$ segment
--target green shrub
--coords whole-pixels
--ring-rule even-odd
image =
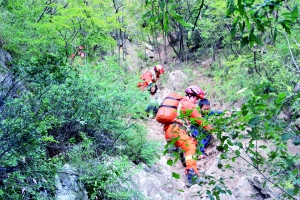
[[[146,105],[145,99],[148,94],[142,93],[130,80],[130,76],[119,66],[114,58],[107,58],[105,62],[101,63],[97,66],[79,66],[75,71],[71,68],[64,69],[64,79],[57,81],[56,76],[51,74],[47,77],[35,76],[36,81],[27,83],[31,91],[24,91],[20,97],[15,99],[8,99],[5,103],[1,117],[0,138],[6,138],[0,141],[1,149],[1,166],[19,166],[23,159],[31,158],[33,162],[27,165],[28,169],[39,163],[44,162],[45,159],[56,161],[58,155],[66,155],[65,163],[69,161],[68,152],[73,149],[73,145],[86,145],[86,149],[82,153],[81,158],[101,159],[102,155],[114,157],[127,156],[128,164],[131,159],[137,164],[141,162],[153,163],[156,158],[155,145],[145,139],[146,130],[132,120],[132,114],[141,113]],[[40,190],[29,184],[25,187],[31,188],[30,195],[37,197]],[[23,179],[16,175],[12,186]],[[19,174],[23,174],[25,169],[21,166]],[[88,146],[85,141],[90,141],[93,147]],[[16,194],[21,195],[21,189],[17,189]],[[52,175],[58,166],[54,166]],[[7,197],[12,197],[11,194],[7,193]],[[45,168],[48,164],[41,164]],[[25,70],[22,75],[27,75]],[[45,157],[40,157],[41,152]],[[111,188],[106,193],[112,192]],[[105,186],[103,190],[109,189]],[[77,162],[82,163],[82,160]]]

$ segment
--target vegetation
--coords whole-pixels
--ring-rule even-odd
[[[220,143],[218,149],[222,152],[219,167],[228,170],[232,169],[231,164],[239,157],[248,162],[250,169],[254,169],[264,177],[265,183],[270,182],[282,190],[282,198],[292,199],[299,195],[299,170],[296,166],[300,156],[292,156],[288,151],[287,141],[293,138],[295,145],[299,139],[299,128],[295,122],[299,118],[300,94],[298,89],[300,70],[300,46],[299,1],[267,0],[211,0],[166,1],[158,0],[134,1],[120,0],[106,1],[8,0],[0,0],[0,64],[1,68],[0,105],[0,170],[4,170],[5,177],[0,177],[0,199],[47,199],[55,197],[55,174],[60,173],[63,165],[68,163],[77,169],[76,174],[87,190],[90,199],[128,199],[132,197],[144,198],[131,184],[130,178],[132,166],[144,163],[151,165],[157,157],[157,145],[153,142],[146,140],[146,128],[135,120],[143,110],[147,95],[137,90],[132,81],[132,74],[128,71],[126,39],[137,44],[145,42],[151,43],[157,51],[159,45],[158,37],[162,35],[165,47],[171,45],[178,60],[190,66],[189,61],[211,57],[214,62],[211,66],[199,66],[199,70],[214,81],[214,86],[203,86],[208,95],[218,96],[220,102],[239,102],[243,103],[240,109],[236,109],[230,117],[212,118],[208,123],[214,124],[215,132]],[[209,176],[210,182],[206,193],[211,199],[220,198],[221,193],[232,193],[225,187],[223,178],[217,180]],[[284,119],[278,116],[285,110],[288,116]],[[178,154],[176,159],[167,163],[171,165],[179,159]],[[138,56],[146,60],[144,54],[139,52]]]

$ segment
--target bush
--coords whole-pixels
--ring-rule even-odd
[[[23,180],[17,173],[24,174],[24,170],[30,170],[39,163],[41,168],[48,166],[45,160],[50,159],[53,163],[53,173],[49,174],[49,180],[53,178],[54,173],[60,165],[56,166],[58,154],[66,156],[64,162],[73,161],[68,153],[75,146],[90,140],[92,147],[87,145],[82,153],[81,158],[101,159],[103,155],[112,157],[125,156],[128,161],[152,163],[155,158],[155,145],[145,139],[145,129],[135,124],[130,115],[142,112],[145,106],[145,94],[139,91],[131,81],[129,76],[118,65],[114,58],[109,58],[97,66],[82,66],[75,69],[69,68],[63,69],[65,78],[58,81],[52,73],[48,77],[44,77],[46,84],[36,76],[36,81],[26,83],[30,91],[24,91],[20,98],[7,100],[1,114],[0,145],[1,166],[20,166],[19,170],[10,181],[11,186]],[[33,190],[28,193],[32,196],[37,197],[40,191],[27,181],[27,187]],[[33,160],[24,168],[21,164],[23,159],[29,159]],[[18,187],[15,193],[21,196],[22,190]],[[83,164],[81,159],[78,163],[86,165],[93,161],[86,160],[87,164]],[[30,178],[38,179],[36,173]],[[24,175],[24,180],[28,179],[28,175]],[[6,197],[13,197],[8,192]],[[26,71],[21,73],[26,77]],[[108,191],[108,186],[102,189]],[[4,188],[9,187],[5,183]],[[43,176],[43,170],[40,175]]]

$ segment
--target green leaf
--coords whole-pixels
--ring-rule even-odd
[[[289,139],[293,137],[293,134],[289,133],[285,133],[287,134],[283,134],[281,138],[283,141],[287,141]]]
[[[255,41],[257,44],[262,45],[263,44],[261,38],[259,36],[255,36],[256,40]]]
[[[281,22],[280,23],[285,30],[288,34],[292,34],[291,33],[288,23],[287,25],[287,22],[284,22],[285,20]]]
[[[268,148],[266,147],[268,146],[262,145],[260,146],[259,147],[259,148],[264,149]]]
[[[252,118],[251,118],[248,123],[250,124],[248,125],[254,125],[258,123],[260,121],[261,117],[260,116],[256,116]]]
[[[238,0],[238,9],[240,13],[240,15],[244,15],[244,8],[242,4],[241,5],[241,0]]]
[[[223,153],[220,155],[221,160],[222,159],[226,159],[227,157],[227,155]]]
[[[244,32],[245,26],[245,22],[243,20],[242,24],[240,21],[239,26],[241,33],[242,35]]]
[[[226,190],[228,194],[232,195],[232,194],[231,190],[227,189]]]
[[[228,145],[231,146],[233,146],[232,142],[230,142],[232,141],[228,139],[226,140]]]
[[[272,160],[278,156],[277,152],[271,152],[269,156],[270,159]]]
[[[208,194],[209,199],[211,200],[215,200],[214,197],[210,194]]]
[[[278,98],[285,98],[286,97],[286,93],[280,93],[279,95],[278,93]]]
[[[250,39],[250,41],[254,41],[256,43],[260,45],[262,45],[262,42],[260,38],[256,36],[253,32],[253,29],[250,33],[249,37]]]
[[[165,6],[165,1],[159,1],[160,3],[160,7],[162,10]]]
[[[230,29],[231,38],[234,38],[236,34],[237,30],[236,26],[233,26],[231,30]]]
[[[186,27],[193,27],[193,24],[185,22],[184,20],[178,19],[174,19],[182,25]]]
[[[172,172],[172,177],[176,178],[174,179],[179,179],[180,177],[180,175],[174,172]]]
[[[296,4],[291,13],[291,19],[294,23],[295,22],[299,14],[298,7]]]
[[[172,166],[173,164],[173,160],[168,160],[167,163],[167,165]]]
[[[251,28],[250,24],[249,19],[247,15],[245,15],[246,23],[247,29],[249,33]]]
[[[273,43],[277,42],[276,41],[277,35],[277,28],[274,29],[273,38]]]
[[[243,37],[241,43],[241,47],[242,49],[245,45],[249,44],[249,42],[248,37]]]
[[[165,14],[164,17],[164,23],[163,21],[164,25],[164,31],[167,32],[168,32],[169,23],[169,19],[167,14]]]
[[[251,40],[249,43],[250,48],[252,48],[255,42]]]
[[[240,156],[238,155],[240,155],[240,151],[238,150],[235,151],[236,155]]]
[[[243,110],[242,113],[243,116],[246,116],[249,111],[247,110]]]
[[[149,11],[145,13],[142,17],[143,19],[147,17],[150,17],[151,15],[151,11]]]
[[[221,153],[224,149],[224,147],[220,145],[221,146],[217,146],[217,150],[221,151]]]

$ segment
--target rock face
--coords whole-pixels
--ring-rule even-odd
[[[234,196],[238,199],[255,199],[259,200],[268,199],[278,199],[281,195],[281,191],[277,188],[272,187],[271,184],[267,183],[265,184],[267,185],[263,186],[264,181],[262,177],[258,175],[253,175],[255,176],[247,177],[243,177],[241,178],[233,192]]]
[[[163,95],[164,96],[168,95],[170,93],[174,92],[183,91],[185,86],[186,86],[188,80],[188,76],[183,72],[180,70],[173,70],[169,75],[167,79],[167,85],[164,86]]]
[[[12,58],[10,54],[4,50],[0,48],[0,69],[3,69],[8,67],[8,63],[12,61]]]
[[[57,188],[56,192],[55,199],[60,200],[87,200],[88,198],[87,192],[85,191],[84,186],[83,184],[79,183],[78,178],[75,174],[76,174],[76,170],[69,165],[65,164],[62,169],[62,173],[58,174],[56,177],[56,186]]]
[[[0,91],[0,108],[3,104],[3,103],[7,97],[11,95],[15,92],[13,88],[13,77],[9,70],[8,65],[11,60],[12,62],[12,58],[10,54],[4,50],[0,48],[0,80],[1,84]]]
[[[148,199],[153,199],[157,200],[161,199],[168,199],[173,200],[180,199],[184,199],[184,193],[179,191],[184,189],[185,184],[172,177],[172,172],[171,167],[167,165],[167,161],[165,157],[162,157],[157,163],[150,167],[144,165],[144,170],[141,171],[134,175],[133,181],[136,185],[136,189],[143,193],[144,196]]]

